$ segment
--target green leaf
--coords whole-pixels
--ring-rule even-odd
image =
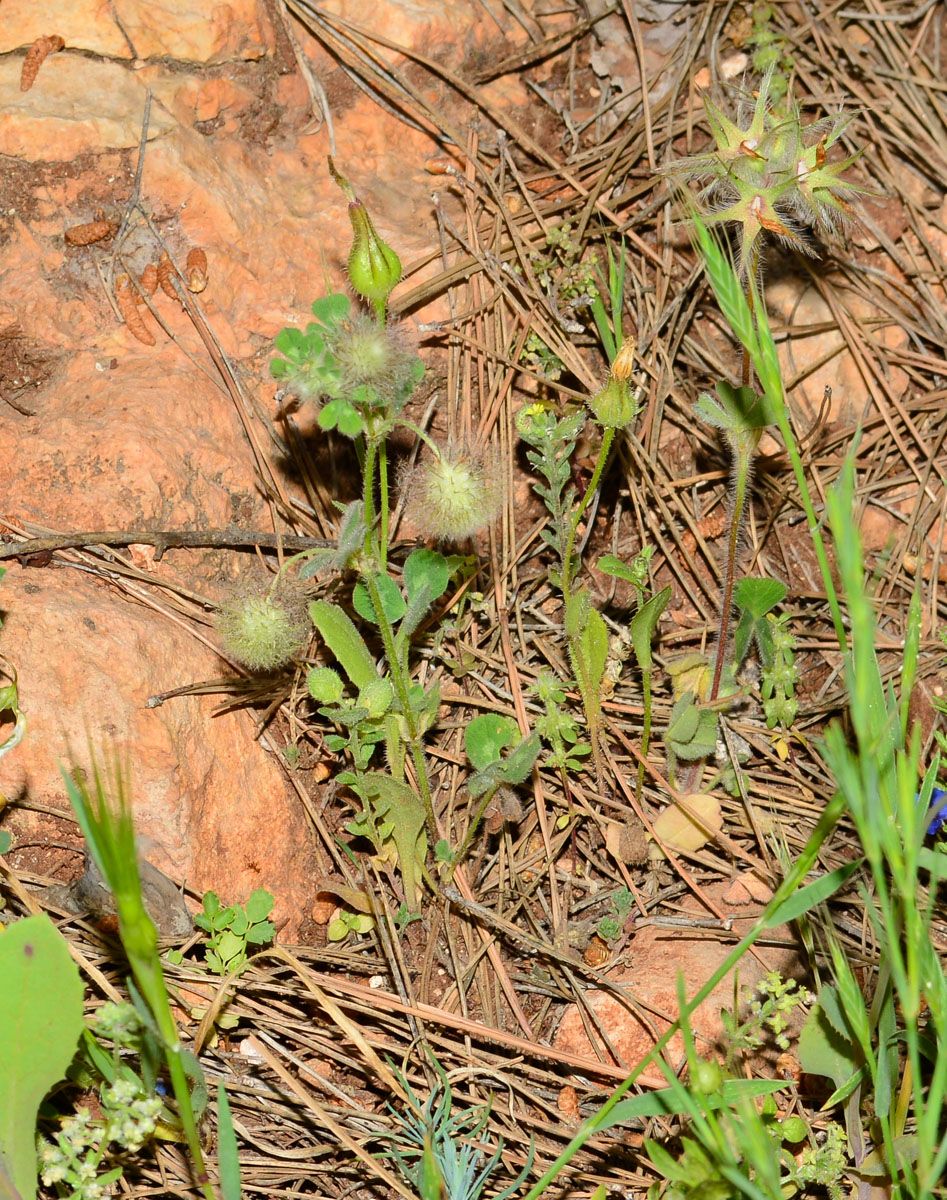
[[[800,1035],[797,1050],[800,1064],[805,1072],[829,1078],[837,1087],[841,1087],[857,1070],[859,1065],[857,1052],[853,1044],[839,1033],[833,1026],[820,1002],[810,1011]]]
[[[37,1191],[36,1133],[37,1112],[45,1094],[64,1076],[83,1032],[83,986],[64,939],[45,914],[19,920],[0,933],[0,1143],[0,1191],[8,1191],[7,1182],[23,1200],[33,1200]]]
[[[312,311],[317,320],[329,327],[334,327],[344,320],[349,314],[351,306],[351,299],[343,293],[330,293],[313,302]]]
[[[378,671],[366,644],[352,621],[339,606],[323,600],[316,600],[310,604],[310,616],[317,630],[345,671],[353,685],[360,691],[378,677]]]
[[[247,915],[252,924],[265,920],[272,910],[275,902],[275,897],[265,889],[259,888],[252,892],[246,904]]]
[[[711,709],[699,708],[692,692],[686,692],[675,704],[672,709],[668,728],[664,736],[665,743],[677,758],[688,762],[711,756],[716,748],[717,726],[717,714]]]
[[[336,704],[341,701],[344,691],[343,681],[337,672],[331,668],[311,668],[307,674],[307,688],[312,699],[321,704]]]
[[[669,586],[651,597],[645,604],[641,606],[631,621],[629,627],[633,647],[640,669],[644,672],[650,671],[652,666],[651,643],[660,618],[670,599],[673,589]]]
[[[781,581],[765,577],[747,577],[738,581],[734,595],[735,602],[742,613],[734,634],[734,659],[737,666],[742,662],[752,642],[756,641],[764,668],[769,668],[773,665],[774,655],[771,625],[766,619],[766,614],[785,597],[788,589]]]
[[[596,563],[597,569],[610,576],[617,577],[638,587],[640,581],[635,571],[620,558],[612,554],[605,554]]]
[[[740,609],[747,612],[756,620],[763,617],[785,598],[788,590],[785,584],[778,580],[767,577],[746,577],[739,580],[736,586],[734,596],[735,602]]]
[[[274,340],[274,346],[286,358],[297,364],[303,361],[306,353],[307,340],[302,331],[294,327],[286,327],[279,332]]]
[[[364,422],[362,417],[359,413],[347,400],[336,399],[328,402],[319,411],[318,418],[319,426],[327,431],[337,427],[342,434],[355,439],[364,429]]]
[[[380,595],[384,616],[387,622],[392,625],[402,619],[407,607],[404,597],[394,580],[386,574],[378,574],[373,578]],[[378,619],[366,584],[360,579],[353,590],[353,605],[359,615],[372,624],[378,625]]]
[[[405,562],[404,571],[405,586],[408,596],[407,610],[402,619],[396,642],[398,653],[403,655],[405,645],[435,600],[441,596],[447,588],[452,570],[449,561],[437,552],[421,549],[412,553]]]
[[[422,800],[407,783],[379,773],[371,773],[364,777],[362,783],[366,795],[370,796],[375,821],[387,818],[391,825],[390,837],[395,846],[404,885],[406,901],[415,910],[419,904],[421,893],[419,868],[423,865],[427,846],[425,831],[426,812]]]
[[[501,774],[503,782],[513,785],[518,785],[525,781],[532,769],[541,748],[541,741],[539,735],[534,732],[516,746],[509,755],[502,766]]]
[[[10,832],[6,831],[0,831],[0,855],[4,855],[9,852],[12,842],[12,836]]]
[[[789,923],[818,906],[837,892],[857,869],[861,866],[863,859],[858,859],[825,874],[811,883],[800,888],[791,895],[771,913],[765,924],[765,928],[773,928],[782,924]]]
[[[221,1193],[223,1200],[242,1200],[242,1192],[238,1146],[228,1100],[222,1081],[218,1086],[218,1113],[217,1146]]]
[[[469,722],[464,731],[465,750],[470,761],[478,771],[483,770],[490,764],[500,760],[502,751],[520,738],[519,728],[515,720],[510,717],[492,713],[485,713],[479,715]]]
[[[419,549],[410,554],[404,565],[404,578],[405,588],[410,602],[416,596],[426,596],[428,606],[445,592],[449,583],[451,571],[449,562],[441,553],[427,549]]]

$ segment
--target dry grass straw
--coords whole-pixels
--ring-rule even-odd
[[[769,830],[777,830],[791,856],[801,847],[833,788],[812,742],[844,702],[839,657],[786,466],[777,460],[758,480],[744,568],[789,582],[802,671],[802,710],[790,760],[782,762],[753,702],[726,722],[754,751],[740,800],[727,802],[724,836],[684,863],[644,869],[614,861],[601,850],[603,820],[637,820],[630,786],[641,729],[640,693],[628,669],[605,708],[614,775],[613,796],[597,796],[588,779],[537,775],[527,817],[477,860],[470,905],[429,903],[424,919],[397,935],[391,916],[398,902],[384,878],[371,882],[385,934],[351,947],[260,956],[239,979],[229,1011],[242,1019],[239,1040],[204,1051],[208,1081],[226,1080],[239,1136],[246,1194],[328,1196],[388,1192],[384,1168],[366,1165],[372,1132],[389,1122],[390,1060],[423,1096],[434,1081],[418,1043],[430,1045],[455,1085],[459,1104],[493,1102],[488,1135],[505,1139],[509,1172],[519,1170],[534,1135],[539,1166],[556,1156],[575,1130],[556,1105],[563,1084],[573,1084],[586,1111],[604,1097],[625,1069],[584,995],[607,986],[646,1021],[654,1019],[629,991],[610,982],[616,966],[635,963],[633,940],[601,971],[587,968],[579,955],[603,913],[602,896],[627,885],[640,920],[750,863],[773,883],[778,869]],[[643,544],[654,544],[653,584],[675,588],[660,655],[705,648],[713,626],[721,554],[701,522],[725,505],[726,463],[713,439],[695,431],[690,404],[714,376],[732,377],[734,352],[713,314],[653,167],[706,143],[694,76],[728,52],[730,4],[687,5],[663,70],[626,98],[602,92],[600,111],[590,117],[533,101],[547,131],[540,141],[490,101],[468,72],[409,53],[410,66],[392,66],[389,42],[299,0],[289,6],[340,64],[383,103],[453,147],[462,163],[434,210],[441,250],[409,268],[397,305],[412,314],[442,297],[450,315],[425,334],[444,401],[427,414],[438,434],[492,444],[506,473],[506,506],[477,582],[485,603],[446,639],[462,667],[452,679],[441,656],[422,649],[424,675],[441,674],[447,717],[431,739],[442,824],[456,845],[470,814],[460,786],[464,723],[479,710],[509,714],[526,730],[532,714],[523,692],[544,664],[568,676],[557,600],[540,559],[542,510],[532,502],[512,423],[516,410],[536,395],[578,398],[602,379],[606,366],[593,335],[573,331],[570,316],[537,277],[535,258],[549,229],[569,219],[597,251],[626,239],[626,329],[637,336],[645,372],[645,410],[634,436],[625,441],[587,533],[590,550],[633,556]],[[939,670],[936,635],[947,615],[936,581],[945,568],[939,547],[947,527],[947,316],[947,229],[940,205],[947,168],[947,103],[941,6],[934,5],[914,25],[888,20],[874,0],[840,9],[800,0],[774,7],[796,65],[800,90],[817,108],[858,107],[846,151],[866,147],[858,170],[884,200],[867,206],[864,225],[879,247],[868,252],[864,230],[826,250],[822,261],[792,265],[824,299],[840,341],[825,351],[829,363],[850,355],[860,392],[844,398],[852,419],[806,429],[802,372],[792,382],[790,400],[817,496],[824,496],[860,423],[858,505],[891,514],[895,537],[872,561],[883,667],[894,677],[908,601],[919,571],[926,615],[921,685]],[[603,1180],[641,1196],[645,1185],[632,1135],[590,1143],[569,1168],[579,1192]],[[329,873],[364,886],[332,837],[348,811],[338,797],[323,810],[296,779]],[[578,1003],[597,1058],[584,1064],[548,1048],[564,1009]],[[853,960],[871,966],[876,954],[854,893],[837,903],[836,924]],[[592,37],[585,34],[553,49],[562,96],[582,85]],[[531,332],[562,361],[571,388],[541,379],[519,360]],[[108,972],[108,956],[93,933],[75,922],[65,928],[93,983]],[[163,1148],[140,1193],[188,1188],[179,1154]],[[267,736],[321,740],[293,695]],[[333,518],[325,496],[311,488],[312,515],[287,500],[296,532],[324,532]],[[654,816],[669,799],[656,742],[649,763],[643,815]],[[97,552],[88,553],[135,598],[147,582]],[[202,620],[190,596],[163,597],[179,619]],[[824,861],[830,867],[854,852],[844,825]],[[529,1037],[514,1021],[502,982],[514,988],[529,1024]],[[300,443],[289,445],[305,480],[319,477]],[[788,348],[811,331],[791,325],[773,331]],[[208,988],[206,976],[171,971],[172,984]],[[434,107],[420,79],[442,88],[450,102]],[[558,832],[558,817],[583,813],[577,832]],[[604,604],[612,584],[596,575],[592,582]],[[902,329],[907,341],[891,349],[884,334]],[[620,99],[628,110],[616,126],[609,110]],[[668,718],[658,690],[655,729]],[[791,268],[774,258],[770,278]]]

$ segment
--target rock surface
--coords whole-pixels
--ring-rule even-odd
[[[310,95],[263,2],[236,0],[206,13],[188,0],[73,2],[56,15],[56,30],[36,5],[10,0],[4,6],[0,52],[0,85],[9,101],[0,119],[4,203],[0,215],[0,364],[17,363],[14,379],[5,378],[0,421],[4,521],[39,530],[272,528],[246,421],[279,489],[292,494],[270,434],[274,388],[266,370],[274,333],[289,323],[305,323],[326,272],[330,286],[342,287],[350,234],[344,198],[327,173],[328,127],[312,122]],[[0,650],[17,670],[29,728],[21,747],[0,762],[0,792],[53,810],[67,807],[57,762],[71,751],[82,762],[88,740],[113,739],[128,755],[136,823],[146,857],[199,891],[213,887],[225,901],[242,901],[260,885],[276,893],[275,922],[293,940],[315,897],[316,851],[299,798],[274,758],[260,747],[249,712],[213,716],[220,696],[183,696],[149,709],[150,696],[225,673],[200,603],[182,621],[163,590],[182,588],[214,605],[253,558],[225,552],[169,551],[159,563],[146,546],[121,555],[148,576],[123,588],[93,570],[55,564],[42,571],[12,563],[3,584]],[[333,99],[337,159],[406,263],[435,247],[436,235],[423,163],[437,149],[425,133],[409,129],[351,86]],[[188,315],[160,290],[141,313],[157,344],[145,345],[122,323],[105,283],[111,270],[137,276],[166,249],[179,264],[194,245],[207,252],[210,281],[199,301],[220,347],[233,359],[247,399],[242,412],[224,388]],[[135,212],[120,247],[113,238],[130,201],[148,88],[153,96],[140,200],[152,224]],[[44,62],[30,91],[18,89],[23,55],[35,37],[57,31],[67,47]],[[400,9],[398,37],[423,44],[442,8]],[[84,247],[66,244],[65,230],[100,216],[112,224],[112,236]],[[39,815],[22,807],[8,825],[22,843],[51,836]],[[297,28],[331,88],[335,64]],[[75,855],[60,856],[62,879],[82,868]]]

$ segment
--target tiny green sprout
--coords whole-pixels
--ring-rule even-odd
[[[388,298],[401,277],[402,269],[398,255],[377,233],[367,210],[346,179],[337,172],[331,156],[328,160],[330,174],[343,191],[349,203],[349,217],[353,228],[354,238],[348,262],[350,280],[356,293],[373,304],[379,324],[384,323]]]
[[[362,935],[372,932],[375,927],[375,919],[370,915],[342,909],[337,916],[328,923],[326,936],[329,942],[342,942],[351,934]]]
[[[217,630],[225,652],[252,671],[267,672],[276,670],[285,665],[304,649],[309,633],[304,610],[285,590],[253,595],[237,595],[218,609]]]

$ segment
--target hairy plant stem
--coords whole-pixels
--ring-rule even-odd
[[[730,438],[733,461],[732,477],[733,497],[729,535],[721,602],[720,620],[713,677],[709,698],[713,703],[718,697],[728,646],[739,543],[742,529],[752,462],[752,455],[759,438],[759,431],[748,430],[734,433]]]
[[[597,489],[613,443],[616,430],[612,427],[605,427],[597,461],[590,481],[581,501],[570,519],[562,557],[562,591],[567,600],[571,594],[572,574],[572,562],[578,525],[584,512]]]
[[[424,805],[429,834],[435,843],[439,837],[429,777],[417,722],[417,715],[411,706],[409,681],[405,667],[398,656],[393,629],[385,614],[380,591],[374,574],[365,573],[362,577],[369,594],[378,623],[393,685],[403,713],[408,734],[407,739],[415,769],[422,801]]]
[[[378,436],[366,430],[364,437],[364,451],[362,459],[362,472],[365,524],[366,528],[364,548],[367,557],[373,558],[372,549],[372,530],[374,523],[374,484],[375,464],[379,441]]]
[[[378,452],[380,516],[379,539],[379,567],[382,572],[387,571],[387,559],[389,516],[388,470],[386,441],[382,440]]]

